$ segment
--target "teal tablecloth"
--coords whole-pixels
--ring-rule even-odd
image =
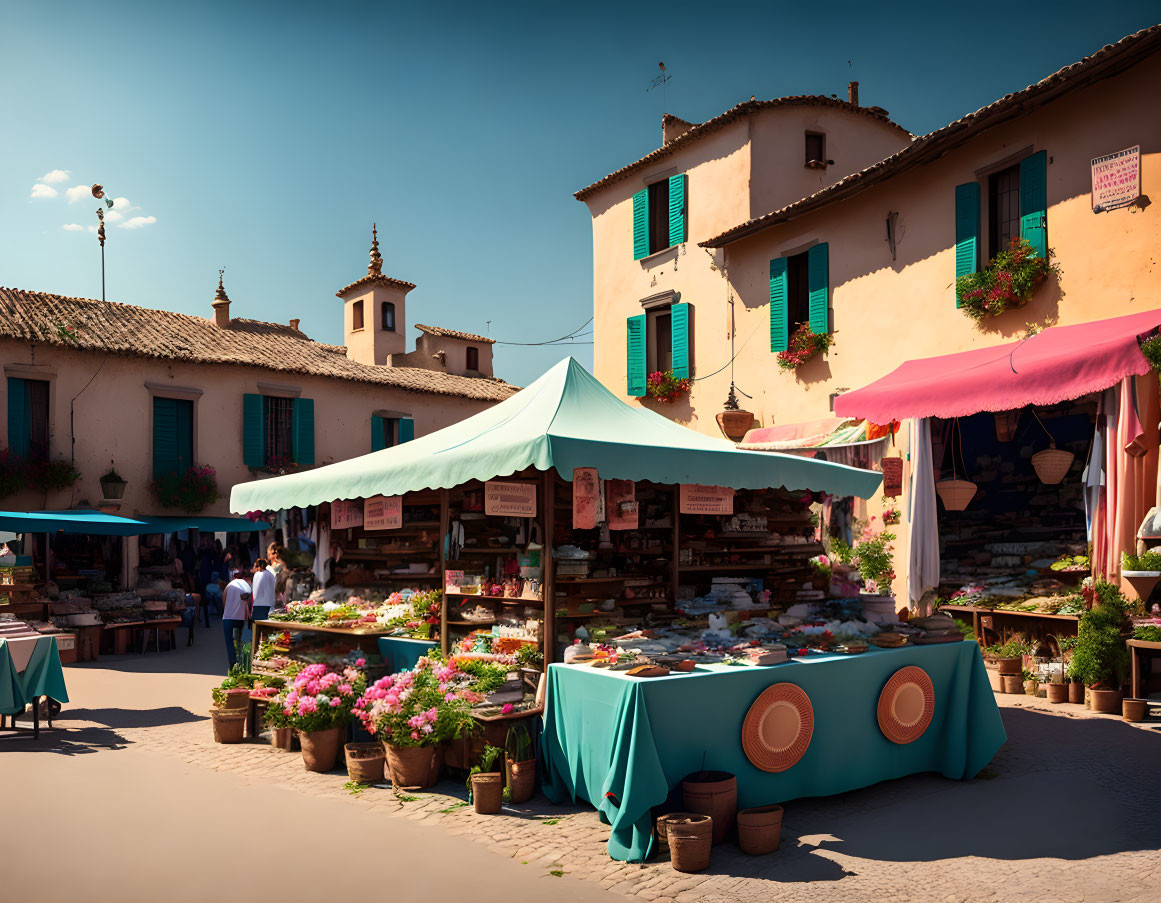
[[[609,852],[613,859],[636,861],[647,857],[651,844],[651,808],[661,804],[685,776],[701,769],[726,771],[737,776],[739,808],[778,803],[801,797],[832,795],[910,774],[935,771],[955,780],[975,777],[1007,739],[977,644],[963,642],[882,650],[874,648],[859,656],[813,656],[772,667],[702,666],[690,673],[646,680],[580,666],[550,665],[542,749],[544,791],[553,801],[582,798],[593,804],[610,827]],[[765,688],[779,682],[794,682],[810,696],[815,718],[812,741],[801,761],[783,773],[767,773],[750,764],[741,745],[742,724],[749,707]],[[924,735],[909,745],[896,745],[881,735],[876,716],[878,697],[889,676],[906,665],[922,666],[932,680],[936,695],[934,716]]]
[[[62,703],[69,702],[55,637],[45,636],[38,640],[24,672],[18,673],[5,639],[0,639],[0,714],[12,715],[21,713],[26,705],[38,697],[45,696]]]
[[[380,637],[378,641],[378,647],[389,673],[397,673],[401,671],[413,669],[420,658],[438,647],[438,642],[400,637]]]

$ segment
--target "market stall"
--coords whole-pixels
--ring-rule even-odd
[[[31,628],[19,622],[0,623],[0,729],[5,728],[7,717],[12,717],[15,730],[15,717],[31,704],[33,712],[33,735],[39,737],[41,699],[47,699],[59,704],[69,702],[55,636],[41,636]]]

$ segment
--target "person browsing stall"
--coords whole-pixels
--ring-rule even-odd
[[[252,590],[253,596],[253,621],[265,620],[276,603],[275,592],[276,577],[268,568],[267,559],[259,558],[253,564]]]
[[[224,609],[222,623],[230,669],[236,664],[240,638],[249,615],[252,598],[252,588],[243,571],[234,571],[234,577],[227,585],[224,592]]]

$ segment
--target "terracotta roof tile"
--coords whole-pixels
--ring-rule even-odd
[[[447,337],[481,343],[492,344],[496,341],[487,337],[453,330],[440,327],[429,326],[421,324],[415,324],[417,329],[428,334],[439,337]]]
[[[879,107],[858,106],[837,98],[820,95],[797,95],[761,101],[753,100],[742,102],[706,122],[695,125],[642,158],[610,174],[598,181],[574,193],[575,199],[583,201],[608,185],[618,182],[643,169],[705,135],[716,131],[744,116],[765,110],[786,106],[828,106],[863,114],[896,128],[910,136],[906,129],[889,119],[886,111]]]
[[[917,166],[931,162],[983,132],[1042,106],[1069,92],[1086,87],[1100,80],[1120,73],[1161,49],[1161,25],[1155,25],[1126,37],[1018,92],[1009,94],[950,124],[920,137],[896,153],[787,206],[747,221],[701,243],[701,247],[720,247],[849,196]]]
[[[254,366],[273,371],[312,375],[394,387],[405,390],[488,401],[502,401],[518,389],[498,379],[460,376],[417,368],[366,365],[346,358],[345,347],[314,341],[292,326],[240,318],[231,320],[228,328],[218,328],[212,320],[192,315],[122,304],[0,287],[0,337],[120,355],[207,364],[226,364]],[[61,335],[64,326],[76,331],[73,337]]]
[[[416,287],[413,283],[385,276],[381,274],[369,274],[340,289],[336,294],[337,297],[342,297],[348,292],[353,289],[376,283],[396,287],[402,288],[406,291],[410,291]]]

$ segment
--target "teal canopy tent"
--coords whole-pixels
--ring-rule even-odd
[[[869,499],[882,483],[880,473],[789,455],[739,450],[729,441],[700,434],[643,408],[620,401],[571,357],[507,400],[451,426],[403,444],[309,471],[234,485],[229,506],[236,512],[303,507],[326,502],[458,486],[470,481],[506,476],[531,468],[546,471],[553,467],[564,480],[571,480],[576,467],[595,467],[601,477],[668,484],[707,484],[743,489],[773,488],[806,489]]]

